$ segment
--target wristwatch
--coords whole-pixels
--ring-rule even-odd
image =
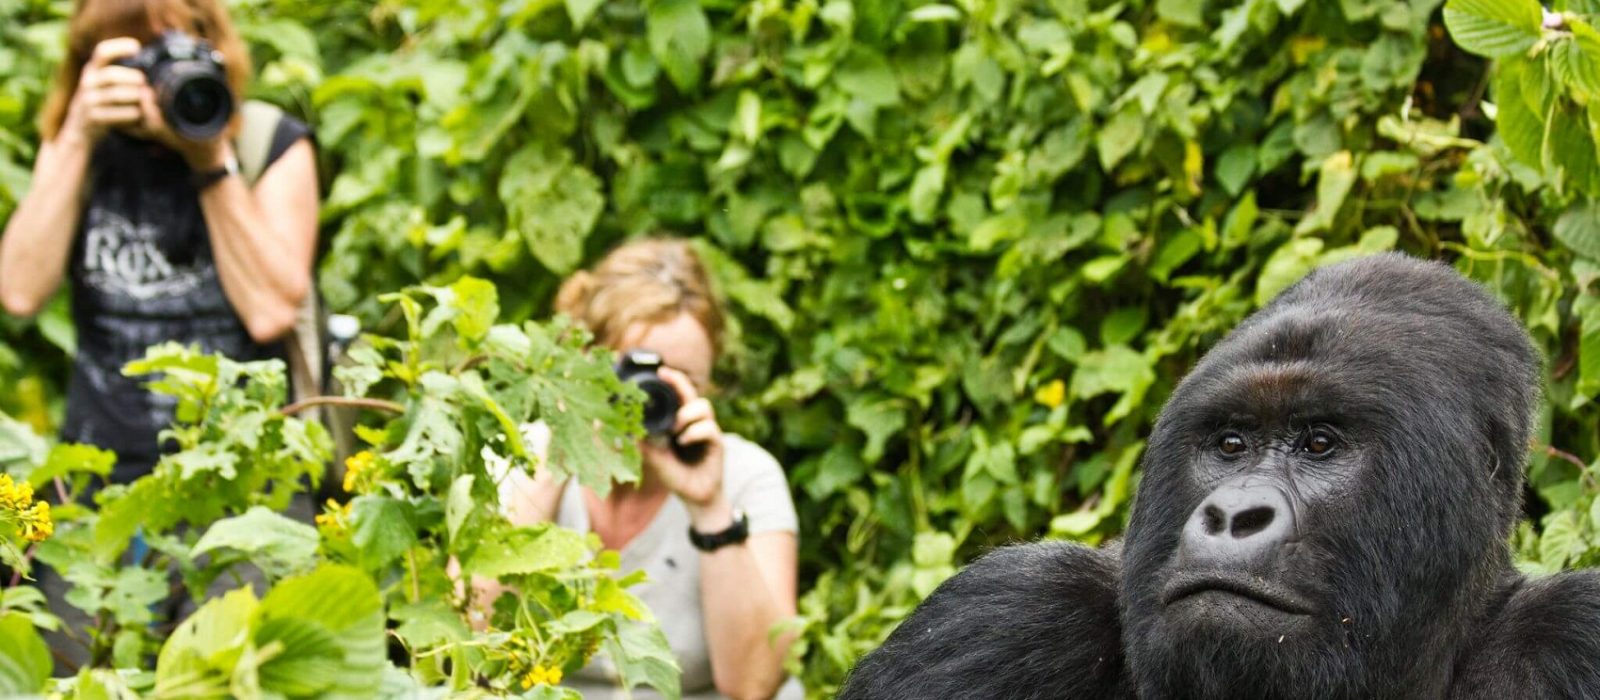
[[[696,549],[705,552],[711,552],[724,546],[742,543],[748,538],[749,532],[748,516],[743,512],[735,509],[733,523],[723,531],[709,534],[703,534],[696,531],[691,524],[689,528],[689,537],[692,544]]]
[[[190,176],[191,183],[197,191],[203,191],[230,176],[241,174],[240,166],[236,157],[229,155],[226,159],[222,167],[210,170],[193,172]]]

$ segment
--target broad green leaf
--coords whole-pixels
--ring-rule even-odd
[[[665,637],[658,627],[635,623],[619,624],[616,641],[609,640],[606,645],[618,672],[621,684],[627,689],[642,684],[652,687],[671,700],[677,700],[681,695],[678,665]]]
[[[52,665],[50,651],[35,629],[28,615],[16,612],[0,615],[0,695],[13,696],[31,696],[42,693],[50,676]]]
[[[1576,410],[1590,402],[1600,402],[1600,295],[1592,293],[1580,293],[1572,306],[1573,315],[1579,319],[1580,327],[1578,346],[1578,379],[1575,386],[1571,409]]]
[[[247,586],[208,601],[179,625],[161,649],[156,668],[156,693],[172,692],[180,688],[191,689],[192,697],[204,697],[207,693],[199,689],[204,688],[217,695],[226,695],[229,682],[250,638],[250,622],[259,602]]]
[[[566,149],[535,144],[523,148],[509,158],[499,185],[499,196],[506,209],[510,225],[521,234],[531,253],[548,269],[559,274],[569,272],[577,266],[583,250],[583,243],[596,223],[605,203],[599,180],[587,169],[573,162],[572,155]],[[694,0],[665,0],[665,4],[680,4]]]
[[[1573,511],[1563,510],[1552,513],[1545,517],[1539,539],[1539,555],[1541,564],[1551,570],[1558,570],[1574,557],[1582,551],[1583,545],[1577,517]]]
[[[191,556],[198,556],[224,548],[238,550],[275,578],[313,566],[318,543],[318,533],[314,527],[288,518],[261,506],[255,506],[242,515],[218,521],[209,527],[191,551]]]
[[[330,698],[368,697],[377,685],[387,664],[382,600],[372,580],[352,567],[326,564],[311,573],[282,581],[262,599],[256,613],[254,645],[263,648],[279,644],[285,652],[264,662],[259,671],[263,690],[279,692],[307,684],[324,689],[319,697]]]
[[[1492,58],[1507,58],[1527,52],[1539,40],[1542,20],[1542,9],[1537,0],[1449,0],[1445,5],[1443,13],[1445,23],[1455,41],[1469,52]]]
[[[1290,241],[1276,250],[1265,263],[1256,284],[1255,302],[1257,306],[1265,306],[1279,293],[1300,280],[1313,269],[1324,246],[1323,240],[1316,238],[1298,238]]]
[[[1587,200],[1573,203],[1558,219],[1552,230],[1553,237],[1574,252],[1595,261],[1600,261],[1600,200]]]
[[[582,535],[574,531],[544,523],[539,525],[515,528],[480,543],[464,565],[474,574],[490,578],[566,569],[577,565],[588,553]]]
[[[385,496],[373,495],[362,495],[351,501],[352,542],[362,554],[364,564],[370,568],[379,568],[398,557],[416,542],[416,529],[413,521],[414,509],[411,504]]]
[[[1128,155],[1136,149],[1142,138],[1145,126],[1145,119],[1136,108],[1131,107],[1123,109],[1111,117],[1101,130],[1096,140],[1102,169],[1109,172]]]
[[[1297,234],[1315,233],[1331,227],[1357,179],[1357,170],[1350,151],[1340,151],[1325,158],[1320,165],[1316,205],[1312,212],[1302,220],[1295,230]]]
[[[680,91],[689,92],[697,88],[700,80],[700,64],[710,49],[711,41],[709,24],[698,0],[651,0],[647,5],[647,35],[651,52]]]

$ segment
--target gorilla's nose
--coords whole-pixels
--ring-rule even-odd
[[[1256,483],[1225,485],[1212,492],[1191,515],[1184,531],[1181,552],[1190,565],[1230,566],[1248,564],[1270,555],[1282,544],[1291,540],[1295,531],[1294,516],[1286,497],[1280,489],[1270,483]]]

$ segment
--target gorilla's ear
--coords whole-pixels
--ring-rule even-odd
[[[854,669],[839,697],[844,700],[915,700],[972,697],[973,689],[984,688],[983,697],[1008,698],[1041,697],[1129,699],[1133,698],[1123,658],[1117,593],[1120,579],[1120,547],[1097,550],[1066,542],[1042,542],[996,549],[944,583],[903,622],[881,647],[864,658]]]

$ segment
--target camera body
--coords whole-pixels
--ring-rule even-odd
[[[222,133],[235,111],[235,98],[227,81],[223,55],[207,42],[180,31],[166,31],[155,41],[146,45],[134,56],[118,60],[116,64],[141,70],[154,90],[157,103],[167,124],[180,136],[191,141],[207,141]]]
[[[615,367],[618,377],[624,381],[633,383],[646,394],[646,401],[643,408],[643,426],[650,437],[658,437],[671,435],[675,426],[677,413],[683,404],[676,390],[659,376],[658,371],[663,365],[662,357],[656,352],[635,349],[624,353]]]

